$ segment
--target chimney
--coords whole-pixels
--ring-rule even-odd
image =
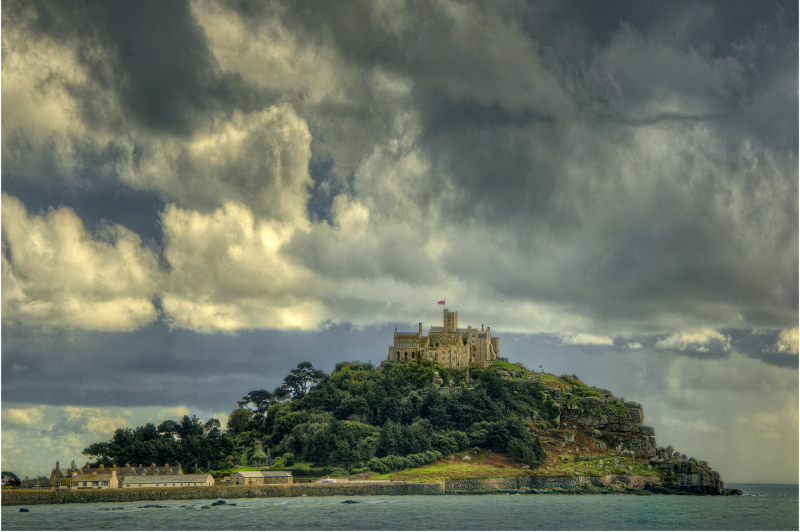
[[[104,464],[100,464],[99,468],[100,470],[104,470]]]
[[[422,324],[423,323],[419,322],[419,334],[421,338],[422,335]]]
[[[482,332],[484,332],[484,324],[482,324]]]

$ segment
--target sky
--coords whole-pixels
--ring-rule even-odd
[[[55,462],[85,464],[84,446],[109,439],[115,429],[192,415],[224,421],[242,396],[254,389],[274,389],[300,361],[330,372],[338,361],[384,361],[394,332],[442,324],[440,300],[459,313],[460,327],[488,325],[500,340],[500,355],[533,369],[571,375],[643,405],[646,425],[654,426],[658,444],[711,463],[725,481],[798,483],[798,7],[792,1],[641,1],[383,0],[346,2],[213,0],[135,2],[4,0],[2,9],[2,468],[23,476],[48,475]]]

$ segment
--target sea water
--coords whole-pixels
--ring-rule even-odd
[[[742,489],[744,496],[612,495],[497,495],[421,496],[305,497],[252,499],[226,499],[229,504],[202,509],[215,500],[198,500],[141,501],[133,503],[98,503],[25,506],[30,512],[20,512],[20,506],[2,506],[2,526],[4,530],[733,530],[798,530],[798,485],[780,485],[732,484],[726,487]],[[167,508],[139,508],[147,504],[158,504]],[[358,503],[345,503],[347,499]]]

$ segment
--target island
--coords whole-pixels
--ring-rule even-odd
[[[274,391],[254,390],[241,397],[224,430],[216,419],[204,423],[194,417],[131,429],[118,428],[108,441],[89,444],[83,453],[94,460],[82,468],[54,468],[50,476],[2,493],[2,505],[66,502],[259,497],[269,496],[520,493],[620,493],[734,495],[739,491],[725,489],[720,475],[705,461],[684,455],[670,446],[658,446],[654,429],[646,424],[642,404],[617,397],[609,390],[588,385],[575,375],[558,375],[533,371],[500,357],[499,340],[485,328],[458,328],[457,315],[445,309],[443,327],[432,327],[426,337],[421,332],[396,333],[387,358],[379,365],[360,362],[340,362],[329,375],[306,362],[299,364]]]

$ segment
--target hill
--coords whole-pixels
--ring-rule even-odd
[[[722,478],[704,462],[681,455],[671,448],[657,447],[653,428],[644,425],[643,408],[637,403],[625,402],[608,391],[588,386],[576,377],[531,372],[520,365],[499,362],[485,369],[474,366],[464,370],[447,369],[432,360],[413,360],[406,363],[385,362],[378,366],[357,362],[342,362],[328,375],[303,362],[287,376],[283,385],[274,391],[256,390],[245,395],[231,414],[226,432],[214,427],[192,432],[193,421],[187,417],[180,424],[169,420],[156,427],[142,427],[126,433],[120,428],[111,441],[92,445],[83,452],[106,464],[146,461],[177,463],[183,456],[189,469],[229,469],[238,464],[259,464],[267,460],[262,448],[275,458],[274,469],[304,463],[312,470],[295,469],[296,474],[335,474],[368,478],[390,478],[416,480],[526,477],[640,478],[655,491],[723,494]],[[185,449],[194,446],[194,456]],[[214,445],[205,446],[209,436]]]

